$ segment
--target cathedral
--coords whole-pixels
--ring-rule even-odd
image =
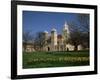
[[[51,31],[51,33],[49,33],[46,31],[44,31],[45,43],[46,44],[48,45],[46,45],[44,46],[42,51],[73,51],[74,50],[74,46],[68,43],[66,45],[66,39],[67,41],[70,37],[70,32],[68,24],[67,25],[66,21],[63,27],[62,32],[61,34],[57,34],[57,31],[54,27]],[[31,52],[35,51],[34,46],[34,44],[30,43],[26,45],[28,46],[27,47],[25,51],[27,52]],[[80,45],[78,45],[78,50],[82,50],[82,46]],[[50,39],[50,42],[48,43],[47,40]]]
[[[73,51],[74,50],[74,46],[68,43],[67,45],[66,43],[66,39],[67,41],[70,37],[70,32],[68,24],[65,22],[65,23],[62,30],[62,34],[59,34],[58,36],[57,31],[54,27],[51,31],[50,36],[48,35],[50,34],[46,31],[44,31],[45,39],[46,41],[49,37],[51,39],[51,42],[47,45],[44,47],[43,46],[43,51]],[[82,46],[80,44],[78,47],[78,50],[82,50]]]

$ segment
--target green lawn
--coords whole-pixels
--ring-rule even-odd
[[[23,52],[23,68],[38,68],[53,67],[64,67],[67,66],[65,67],[70,66],[82,66],[89,65],[89,51],[76,51],[78,52],[72,51],[68,51],[70,52],[35,52],[29,53]]]

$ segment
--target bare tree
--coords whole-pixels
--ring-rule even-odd
[[[32,36],[30,31],[25,31],[27,32],[23,32],[23,46],[25,51],[27,46],[27,45],[30,40],[32,43],[33,39],[33,34]]]
[[[46,45],[45,41],[46,43],[44,33],[42,32],[38,32],[36,35],[34,42],[34,48],[37,50],[42,51],[43,47]]]
[[[89,22],[89,14],[78,14],[77,19],[80,24],[80,26],[83,28],[81,29],[85,32],[88,32],[89,34],[89,25],[90,27]]]
[[[82,44],[83,48],[89,48],[89,33],[87,32],[83,32],[82,37]]]
[[[69,43],[73,45],[74,45],[74,50],[77,51],[78,47],[78,45],[82,44],[83,42],[82,32],[78,31],[74,31],[76,32],[73,32],[70,34],[71,36],[69,40]]]
[[[74,50],[77,51],[78,47],[78,45],[81,45],[79,44],[84,45],[84,47],[88,47],[89,41],[89,34],[88,34],[85,32],[81,31],[80,27],[78,27],[78,25],[76,23],[72,22],[69,24],[70,28],[70,37],[67,41],[66,39],[66,42],[71,44],[74,45]]]
[[[84,34],[83,33],[84,36],[83,37],[84,43],[82,45],[84,46],[82,47],[89,48],[89,33],[90,35],[89,29],[90,25],[89,20],[90,22],[90,18],[89,14],[79,14],[77,18],[80,24],[81,27],[82,25],[82,29]]]

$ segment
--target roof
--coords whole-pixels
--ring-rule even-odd
[[[49,33],[46,31],[44,31],[44,33]]]
[[[58,39],[62,39],[62,35],[60,34],[58,35],[57,36]]]
[[[52,31],[56,32],[56,29],[54,28],[50,31]]]

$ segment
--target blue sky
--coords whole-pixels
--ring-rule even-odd
[[[76,17],[77,19],[77,14],[79,13],[65,13],[51,12],[43,12],[29,11],[23,11],[23,31],[25,32],[26,31],[30,31],[34,34],[41,31],[48,31],[50,33],[52,28],[53,28],[57,29],[57,33],[60,34],[61,34],[63,26],[64,26],[65,21],[69,23],[70,22],[77,22]]]

